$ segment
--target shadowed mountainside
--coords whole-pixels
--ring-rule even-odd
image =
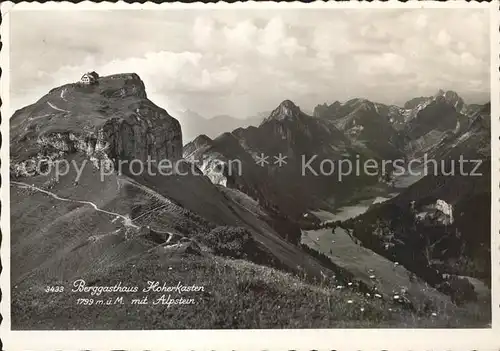
[[[215,183],[238,189],[256,199],[265,206],[277,209],[296,221],[303,220],[302,214],[310,207],[330,206],[339,198],[349,196],[354,189],[377,181],[377,177],[364,174],[358,175],[346,174],[343,178],[340,172],[345,171],[336,166],[342,159],[353,163],[357,160],[362,161],[369,158],[380,158],[379,154],[364,144],[350,139],[330,121],[305,114],[291,100],[285,100],[257,127],[239,128],[230,133],[226,133],[212,140],[203,135],[184,147],[184,157],[194,163],[201,164],[200,169]],[[233,160],[239,160],[241,172],[237,170]],[[261,164],[260,158],[268,156]],[[279,163],[280,155],[285,162]],[[396,156],[396,151],[391,156]]]

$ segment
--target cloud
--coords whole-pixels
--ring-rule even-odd
[[[275,58],[279,56],[285,55],[289,57],[293,57],[298,53],[302,53],[306,51],[305,47],[299,44],[297,38],[289,35],[287,31],[287,26],[281,17],[275,17],[270,19],[264,27],[260,28],[255,24],[253,20],[245,20],[232,26],[226,25],[222,30],[225,41],[225,46],[228,51],[245,55],[249,53],[266,57]]]
[[[441,46],[446,47],[450,44],[451,40],[451,37],[446,30],[442,29],[444,30],[439,31],[438,35],[434,38],[435,41],[437,45]]]
[[[251,20],[246,20],[235,25],[237,26],[231,27],[227,26],[223,28],[223,33],[226,40],[226,44],[228,49],[234,51],[239,52],[243,54],[254,49],[256,40],[258,33],[258,29]]]
[[[194,24],[192,33],[193,37],[193,40],[195,47],[206,50],[210,48],[211,45],[213,45],[213,34],[215,30],[214,26],[215,22],[211,17],[197,17]]]
[[[421,30],[425,28],[428,24],[428,17],[424,14],[418,14],[420,15],[416,16],[415,24],[417,28]]]
[[[349,29],[348,23],[337,21],[339,22],[331,22],[318,23],[318,25],[314,27],[313,32],[312,48],[322,55],[328,55],[333,53],[338,54],[346,54],[353,50],[356,44],[352,39]]]
[[[378,55],[367,55],[359,56],[357,59],[359,70],[360,73],[364,75],[377,75],[396,76],[400,75],[404,73],[406,69],[406,59],[399,55],[389,52]]]
[[[93,12],[85,16],[59,12],[30,13],[13,11],[11,27],[12,43],[11,49],[12,95],[17,108],[40,97],[56,85],[78,80],[82,72],[92,69],[104,74],[135,71],[145,81],[148,94],[156,103],[168,109],[195,110],[207,115],[226,114],[243,117],[274,108],[280,101],[289,98],[310,111],[318,103],[361,97],[388,103],[402,103],[415,96],[432,94],[440,88],[455,90],[466,99],[489,96],[489,15],[487,10],[461,9],[339,10],[242,10],[228,11],[211,9],[191,11],[157,11]]]
[[[305,47],[301,46],[296,38],[288,35],[286,26],[284,22],[281,18],[277,17],[271,19],[267,24],[265,28],[260,32],[258,50],[264,55],[274,57],[278,56],[282,53],[292,58],[296,54],[305,52]]]

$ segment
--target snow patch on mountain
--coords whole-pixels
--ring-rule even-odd
[[[416,215],[419,221],[430,221],[428,222],[436,221],[443,225],[450,225],[454,223],[453,210],[453,206],[447,202],[439,198],[434,204],[430,204],[424,207],[421,212]]]

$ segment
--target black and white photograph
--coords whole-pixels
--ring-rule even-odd
[[[391,1],[380,6],[327,6],[255,3],[251,6],[187,4],[146,8],[104,3],[91,9],[68,4],[3,7],[2,92],[2,237],[3,293],[8,296],[8,329],[14,331],[257,330],[268,330],[461,329],[494,331],[497,306],[496,246],[492,243],[498,220],[497,180],[498,124],[498,71],[492,50],[499,26],[491,21],[498,9],[491,4],[393,5]]]

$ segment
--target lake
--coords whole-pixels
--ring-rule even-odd
[[[334,213],[324,210],[309,211],[314,215],[323,222],[344,221],[349,219],[360,215],[367,211],[369,207],[375,204],[381,203],[390,199],[398,195],[398,193],[389,193],[386,197],[378,196],[368,199],[361,200],[352,205],[348,205],[337,208]]]

